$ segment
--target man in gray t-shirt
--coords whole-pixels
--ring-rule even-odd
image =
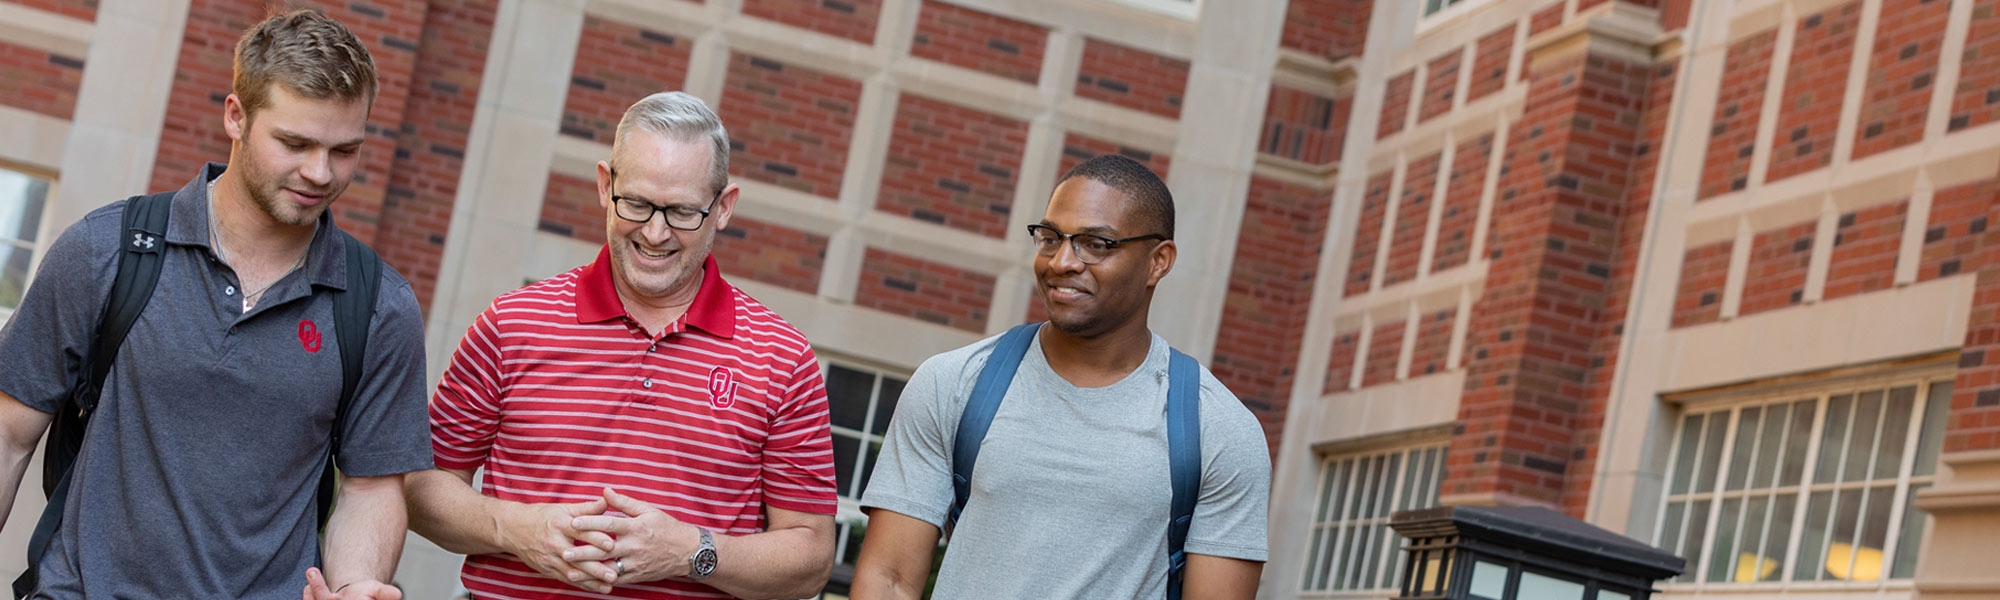
[[[1169,272],[1175,259],[1172,197],[1158,177],[1133,160],[1109,154],[1081,163],[1058,183],[1042,222],[1029,226],[1039,253],[1034,262],[1037,288],[1050,316],[1029,346],[982,443],[966,504],[954,527],[934,591],[936,598],[1164,598],[1168,585],[1167,533],[1171,499],[1166,422],[1169,346],[1146,327],[1150,301],[1157,282]],[[924,594],[933,552],[953,503],[952,454],[959,420],[997,337],[925,360],[906,387],[861,503],[870,517],[851,596],[860,600],[917,599]],[[1200,380],[1201,482],[1185,550],[1184,599],[1252,598],[1265,558],[1270,467],[1262,429],[1245,407],[1204,368]]]

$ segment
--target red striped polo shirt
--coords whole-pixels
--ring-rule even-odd
[[[762,304],[723,281],[712,257],[705,262],[701,288],[687,312],[656,338],[628,317],[615,290],[608,248],[591,264],[498,297],[468,330],[443,377],[430,409],[436,465],[457,471],[485,467],[482,494],[527,503],[575,503],[599,498],[605,486],[655,505],[677,519],[718,532],[739,535],[764,531],[764,506],[826,515],[837,510],[827,399],[815,356],[803,335]],[[468,557],[463,572],[465,587],[481,599],[603,597],[545,577],[507,554]],[[727,598],[709,586],[687,581],[663,581],[616,586],[610,598]]]

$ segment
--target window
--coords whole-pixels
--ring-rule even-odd
[[[866,521],[858,511],[858,501],[867,485],[868,476],[883,444],[883,436],[891,419],[906,380],[871,369],[840,364],[823,363],[826,367],[825,381],[829,404],[837,486],[843,516],[837,533],[836,562],[851,564],[858,557]]]
[[[1189,19],[1197,18],[1202,0],[1109,0],[1116,3],[1133,6]]]
[[[1470,3],[1469,0],[1425,0],[1423,16],[1429,17],[1454,6]]]
[[[18,306],[29,281],[29,269],[36,250],[37,234],[49,185],[48,181],[5,169],[0,167],[0,322],[4,322]]]
[[[1430,507],[1435,504],[1444,470],[1445,443],[1438,443],[1366,454],[1328,457],[1323,464],[1302,590],[1309,592],[1362,590],[1394,591],[1403,556],[1398,535],[1388,527],[1389,516],[1396,511]]]
[[[1917,494],[1933,482],[1952,391],[1951,379],[1908,377],[1767,398],[1736,406],[1690,410],[1682,417],[1671,460],[1666,501],[1656,540],[1658,546],[1688,558],[1688,570],[1674,582],[1741,584],[1792,582],[1865,582],[1912,578],[1927,522],[1912,505]]]

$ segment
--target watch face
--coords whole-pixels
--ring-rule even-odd
[[[698,578],[704,578],[710,575],[716,567],[716,554],[714,549],[705,547],[698,550],[691,558],[694,575]]]

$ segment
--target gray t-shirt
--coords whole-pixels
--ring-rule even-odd
[[[303,266],[272,286],[252,312],[243,313],[239,282],[209,251],[205,182],[222,171],[212,163],[173,199],[160,281],[114,361],[76,463],[62,525],[41,562],[41,598],[298,598],[306,568],[320,563],[315,492],[329,443],[343,377],[330,291],[346,284],[344,248],[330,221],[322,221]],[[50,244],[34,284],[0,335],[0,390],[39,411],[52,412],[63,403],[103,313],[123,235],[120,202],[93,211]],[[338,465],[348,475],[381,477],[430,467],[421,315],[407,282],[384,265],[357,394],[348,409]],[[7,525],[33,528],[32,520]],[[41,494],[31,487],[16,494]]]
[[[933,598],[1164,598],[1167,568],[1166,535],[1171,495],[1165,421],[1170,346],[1155,334],[1146,361],[1125,379],[1103,388],[1078,388],[1050,368],[1037,337],[1026,354],[982,444],[967,506],[954,528]],[[932,357],[919,368],[905,388],[862,501],[863,507],[893,511],[942,527],[952,503],[951,462],[956,428],[977,378],[998,337]],[[1270,468],[1264,433],[1252,414],[1204,367],[1201,379],[1202,482],[1186,552],[1256,561],[1265,561]]]

